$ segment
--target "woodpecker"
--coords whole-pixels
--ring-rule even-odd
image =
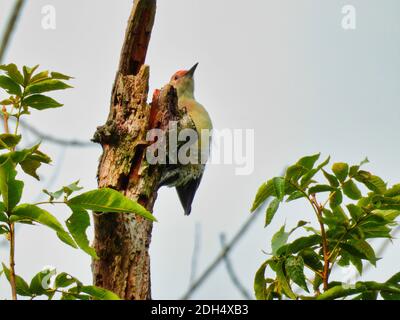
[[[209,154],[210,136],[206,136],[209,141],[202,141],[202,130],[212,130],[212,122],[208,113],[204,107],[194,99],[194,76],[198,63],[197,63],[190,69],[177,71],[171,78],[169,84],[176,88],[178,99],[178,107],[186,112],[195,126],[197,133],[198,141],[198,155],[202,154]],[[205,168],[205,163],[202,163],[199,157],[199,162],[195,164],[190,163],[185,165],[181,164],[169,166],[165,175],[162,180],[161,185],[165,185],[171,187],[175,187],[184,210],[185,215],[190,215],[193,200],[202,178]]]

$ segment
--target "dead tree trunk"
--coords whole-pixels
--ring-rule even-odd
[[[177,97],[174,88],[167,86],[155,95],[151,104],[147,104],[148,92],[149,68],[144,63],[156,12],[156,0],[136,0],[129,20],[119,66],[112,94],[110,112],[106,124],[96,131],[94,141],[102,145],[103,150],[98,169],[98,186],[114,188],[132,199],[136,200],[151,212],[157,196],[158,185],[164,168],[160,165],[150,165],[146,162],[145,153],[147,145],[146,136],[149,129],[159,128],[167,132],[169,120],[178,120]],[[133,300],[151,299],[149,244],[151,240],[152,222],[136,215],[111,213],[102,215],[94,214],[95,237],[94,246],[100,258],[92,263],[94,284],[112,291],[119,295],[122,299]]]

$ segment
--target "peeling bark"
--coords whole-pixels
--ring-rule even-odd
[[[101,144],[103,149],[98,169],[98,186],[116,189],[131,199],[136,200],[151,212],[157,196],[158,186],[164,167],[160,165],[150,166],[145,159],[145,151],[147,146],[146,137],[148,129],[157,128],[167,131],[169,120],[178,120],[177,98],[175,89],[169,85],[158,91],[150,105],[147,102],[148,95],[149,69],[144,63],[156,11],[156,0],[136,0],[129,20],[119,66],[112,94],[110,112],[106,124],[97,130],[93,140]],[[94,213],[95,236],[94,243],[99,259],[92,262],[94,285],[113,291],[123,299],[132,300],[151,299],[150,265],[149,248],[151,240],[152,222],[133,214],[118,214],[112,213],[99,215]]]

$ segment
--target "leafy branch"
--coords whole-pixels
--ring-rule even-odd
[[[263,263],[256,274],[254,284],[255,294],[258,299],[281,299],[285,296],[291,299],[333,299],[353,296],[359,294],[356,298],[365,299],[375,298],[380,294],[383,299],[400,298],[399,275],[395,276],[383,284],[372,282],[359,282],[352,284],[339,283],[328,279],[333,269],[352,265],[362,274],[364,260],[375,266],[378,259],[368,240],[375,238],[385,238],[392,239],[391,232],[398,224],[395,219],[400,215],[400,184],[395,184],[391,188],[379,177],[360,168],[368,162],[367,158],[358,165],[350,166],[346,163],[334,163],[329,173],[325,168],[330,161],[330,157],[316,166],[320,153],[302,158],[293,165],[288,167],[283,177],[274,178],[262,184],[257,193],[251,209],[252,213],[257,210],[272,197],[266,210],[265,227],[269,225],[282,203],[305,198],[315,213],[319,231],[309,223],[301,221],[290,232],[286,232],[284,225],[272,238],[271,244],[272,250],[271,257]],[[311,235],[301,237],[289,243],[289,238],[298,228]],[[292,285],[296,285],[306,293],[310,293],[311,284],[315,295],[296,295]],[[267,268],[276,274],[274,278],[266,278]],[[323,178],[326,182],[320,183],[316,178]],[[343,205],[344,199],[349,199],[349,204]],[[367,191],[363,197],[362,189]],[[321,203],[316,197],[324,199]],[[310,272],[313,278],[309,279]],[[321,284],[323,293],[320,289]]]
[[[85,286],[76,279],[64,273],[59,274],[56,278],[54,286],[50,289],[41,282],[41,278],[50,276],[42,272],[37,274],[28,286],[26,281],[16,274],[15,267],[15,229],[18,224],[40,224],[53,230],[61,241],[74,248],[78,248],[88,254],[94,259],[98,259],[97,253],[90,245],[86,233],[87,229],[90,225],[89,209],[99,214],[106,213],[126,213],[136,214],[155,222],[154,216],[138,203],[127,198],[116,190],[105,188],[84,192],[78,195],[74,194],[82,190],[77,181],[61,188],[54,192],[43,190],[49,197],[48,201],[37,203],[20,203],[24,189],[24,182],[16,178],[21,170],[35,179],[40,180],[37,171],[41,165],[51,163],[51,158],[40,150],[40,144],[24,149],[18,148],[23,136],[19,135],[19,127],[22,117],[29,115],[32,108],[39,111],[62,107],[61,103],[43,93],[72,88],[67,82],[73,78],[57,72],[42,71],[37,73],[38,66],[31,68],[24,66],[21,72],[15,64],[0,65],[0,69],[4,74],[0,76],[0,88],[4,90],[7,95],[0,103],[3,107],[1,112],[4,123],[5,132],[0,135],[0,150],[4,150],[0,155],[0,192],[2,200],[0,204],[0,234],[5,235],[9,242],[9,262],[8,267],[3,263],[3,271],[10,283],[13,299],[17,299],[17,295],[33,298],[45,294],[50,300],[57,293],[61,294],[61,299],[117,299],[116,295],[106,290],[92,286]],[[40,207],[47,204],[54,205],[64,205],[72,212],[65,222],[65,227],[52,213]],[[15,126],[12,134],[10,133],[9,118],[15,119]],[[67,291],[63,289],[72,285]]]

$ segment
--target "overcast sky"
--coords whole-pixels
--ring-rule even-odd
[[[280,174],[284,167],[304,155],[320,152],[325,156],[332,155],[333,160],[356,163],[368,156],[371,162],[368,168],[392,183],[400,181],[399,149],[400,133],[400,2],[396,0],[321,1],[313,0],[159,0],[157,15],[147,59],[151,69],[151,89],[162,86],[176,70],[188,68],[200,61],[196,77],[196,97],[208,110],[216,128],[255,129],[255,171],[249,176],[236,176],[233,165],[212,165],[208,167],[195,199],[191,217],[184,217],[174,189],[162,189],[153,212],[159,221],[154,228],[151,249],[153,298],[172,299],[181,297],[189,283],[195,226],[200,225],[201,238],[197,270],[202,271],[220,251],[219,234],[225,232],[229,240],[249,215],[249,208],[259,185],[266,179]],[[52,135],[70,139],[90,140],[97,126],[104,124],[108,111],[111,91],[127,21],[132,5],[132,0],[105,1],[101,0],[63,1],[58,0],[29,0],[25,8],[5,60],[20,65],[40,64],[44,68],[74,75],[74,89],[52,95],[65,104],[65,108],[39,113],[35,112],[28,119],[33,126]],[[87,283],[91,282],[90,259],[84,254],[62,245],[51,231],[22,226],[17,234],[17,272],[29,279],[47,264],[70,273]],[[43,177],[41,185],[26,177],[26,200],[36,199],[43,187],[51,189],[78,179],[87,189],[96,187],[96,169],[101,150],[98,146],[83,149],[63,148],[45,143],[42,148],[53,157],[55,164],[40,171]],[[265,258],[262,250],[268,251],[271,234],[285,222],[290,228],[298,219],[313,220],[309,209],[301,203],[284,207],[270,227],[264,230],[262,218],[258,220],[232,253],[231,260],[240,279],[251,293],[254,273]],[[222,265],[194,295],[197,299],[241,298]],[[385,254],[386,258],[378,262],[379,270],[373,269],[365,275],[365,279],[385,280],[392,274],[399,271],[399,242],[395,241]],[[341,25],[343,6],[349,4],[356,8],[357,22],[356,30],[344,30]],[[53,5],[56,10],[56,30],[44,30],[41,25],[43,5]],[[0,0],[0,28],[4,26],[14,0]],[[0,279],[0,295],[8,293],[4,280]],[[54,208],[59,219],[65,219],[67,212]],[[28,134],[26,144],[35,142],[35,137]],[[1,261],[7,260],[4,248],[0,253]]]

